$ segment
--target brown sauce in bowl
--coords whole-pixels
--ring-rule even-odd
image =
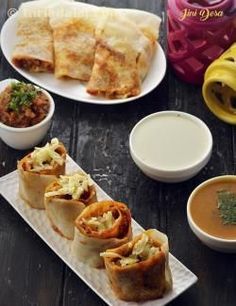
[[[5,88],[5,90],[0,93],[0,121],[4,124],[12,127],[23,128],[32,126],[37,124],[43,120],[47,116],[50,107],[50,103],[48,97],[40,90],[36,88],[31,84],[26,84],[22,82],[14,82]]]
[[[224,224],[222,219],[220,215],[220,212],[217,206],[217,192],[224,190],[236,193],[236,179],[234,180],[226,179],[222,178],[222,180],[216,181],[208,184],[199,189],[195,194],[192,199],[190,207],[190,212],[193,220],[198,226],[200,228],[207,233],[218,238],[229,239],[236,239],[236,224]]]

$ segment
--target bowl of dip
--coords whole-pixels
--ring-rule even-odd
[[[196,117],[187,113],[176,111],[164,111],[152,114],[144,118],[135,125],[130,134],[129,141],[130,154],[134,162],[141,170],[144,174],[153,179],[164,182],[180,182],[189,179],[197,174],[207,163],[211,157],[213,142],[212,136],[210,130],[203,121]]]
[[[0,137],[7,145],[13,148],[22,150],[31,148],[38,144],[45,136],[50,126],[52,117],[55,109],[55,104],[53,99],[48,92],[32,84],[28,84],[12,79],[8,79],[0,82]]]
[[[204,182],[194,189],[188,200],[187,207],[187,217],[189,225],[194,234],[202,241],[202,243],[217,251],[231,253],[236,253],[236,176],[232,175],[221,176],[215,177]]]

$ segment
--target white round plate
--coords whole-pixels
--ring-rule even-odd
[[[133,97],[122,99],[108,99],[100,97],[96,97],[92,96],[86,92],[86,85],[76,80],[60,80],[55,78],[54,74],[44,73],[32,73],[18,68],[11,62],[11,58],[14,47],[17,41],[16,31],[17,29],[17,13],[8,18],[2,28],[0,40],[2,51],[7,60],[13,68],[17,71],[24,77],[30,81],[47,90],[66,98],[72,99],[77,101],[95,104],[104,104],[108,105],[124,103],[141,98],[142,97],[150,92],[158,86],[164,77],[166,70],[166,58],[163,50],[159,43],[157,43],[157,49],[148,73],[142,85],[141,91],[140,95]]]

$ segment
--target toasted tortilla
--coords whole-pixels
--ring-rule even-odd
[[[87,92],[93,95],[104,96],[111,98],[125,98],[138,95],[141,91],[141,84],[149,68],[154,51],[154,47],[153,44],[134,23],[125,18],[113,10],[107,10],[106,17],[101,21],[96,30],[96,38],[97,44],[95,56],[95,61],[91,77],[87,86]]]
[[[154,55],[156,51],[156,44],[159,37],[159,33],[161,21],[160,17],[151,13],[144,11],[132,9],[117,9],[117,14],[120,14],[124,18],[128,19],[128,20],[133,22],[138,28],[149,40],[149,44],[144,46],[144,52],[141,52],[139,57],[138,64],[138,68],[140,77],[142,82],[144,80],[148,72]]]
[[[59,11],[55,10],[50,10],[50,24],[53,30],[53,36],[55,56],[55,76],[58,78],[67,77],[84,81],[88,81],[90,78],[92,70],[94,64],[95,48],[96,45],[95,32],[97,21],[97,12],[99,8],[91,6],[87,6],[80,3],[67,3],[59,7]]]
[[[130,212],[126,205],[122,203],[113,201],[102,201],[100,202],[94,203],[85,208],[83,211],[75,221],[75,232],[74,239],[72,243],[72,252],[77,260],[81,261],[93,267],[98,268],[102,268],[104,264],[103,258],[100,257],[100,252],[104,251],[108,248],[116,247],[121,245],[131,240],[132,239],[131,218]],[[100,231],[96,231],[84,222],[84,218],[86,220],[92,217],[98,217],[109,211],[113,212],[116,216],[115,221],[111,228]]]
[[[52,169],[43,169],[35,172],[31,165],[31,153],[27,155],[23,158],[17,163],[17,167],[19,178],[19,192],[20,196],[30,207],[38,209],[45,209],[44,202],[44,195],[46,187],[56,179],[60,175],[66,174],[65,173],[66,150],[63,144],[61,144],[59,149],[58,147],[58,152],[65,162],[61,165],[55,162],[52,163]]]
[[[95,186],[90,186],[86,198],[73,199],[69,197],[65,196],[58,196],[45,197],[44,200],[45,208],[53,229],[62,236],[70,240],[74,239],[74,223],[76,219],[81,213],[85,207],[97,201]],[[57,179],[47,187],[45,192],[53,191],[61,187],[57,182]]]
[[[12,58],[12,62],[18,67],[33,72],[52,72],[54,68],[53,43],[53,38],[51,29],[49,24],[49,20],[47,10],[47,6],[44,1],[32,1],[24,3],[20,6],[18,14],[18,19],[17,36],[18,40],[13,52]]]
[[[133,264],[122,266],[119,263],[120,257],[129,255],[131,253],[135,243],[140,239],[142,235],[137,236],[130,242],[114,249],[108,249],[104,254],[109,254],[104,256],[105,265],[112,289],[118,298],[128,301],[135,301],[137,302],[152,299],[160,298],[168,291],[172,288],[172,278],[169,266],[169,256],[168,239],[166,235],[156,230],[152,229],[144,232],[152,241],[152,246],[159,248],[159,252],[147,259]]]
[[[158,41],[161,21],[160,17],[152,13],[141,10],[133,9],[116,9],[116,13],[121,15],[134,23],[148,38],[154,42]]]

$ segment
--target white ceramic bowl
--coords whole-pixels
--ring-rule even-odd
[[[197,174],[207,163],[211,156],[213,142],[211,132],[204,122],[198,118],[187,113],[175,111],[165,111],[152,114],[144,118],[136,124],[130,134],[129,143],[130,153],[133,160],[138,167],[149,177],[156,180],[164,182],[179,182],[187,180]]]
[[[15,149],[22,150],[29,149],[33,147],[39,143],[43,139],[47,132],[50,126],[52,117],[54,113],[55,109],[55,104],[53,99],[49,93],[43,89],[35,86],[41,90],[48,98],[50,105],[49,111],[46,117],[39,123],[35,125],[30,127],[22,128],[11,127],[4,124],[0,122],[0,138],[9,146]],[[12,79],[8,79],[0,82],[0,92],[2,92],[8,85],[17,80]]]
[[[218,182],[226,179],[232,181],[236,184],[236,176],[230,175],[227,175],[223,176],[219,176],[208,180],[204,182],[195,188],[191,194],[188,200],[187,205],[187,217],[189,225],[194,234],[201,240],[201,242],[210,248],[217,251],[228,253],[236,253],[236,239],[229,239],[219,238],[208,233],[199,226],[195,222],[191,212],[191,204],[192,206],[194,196],[204,187],[211,184],[215,182]]]

